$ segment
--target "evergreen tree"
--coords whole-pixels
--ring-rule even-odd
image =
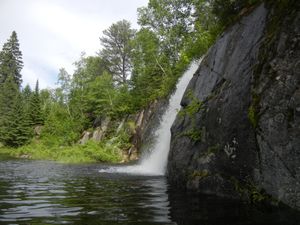
[[[41,101],[39,91],[39,84],[38,80],[37,80],[34,93],[32,94],[30,104],[30,114],[31,122],[33,126],[38,125],[42,125],[43,123],[43,116],[41,106]]]
[[[10,118],[10,117],[13,113],[13,108],[16,97],[18,93],[18,88],[14,81],[12,76],[10,74],[2,85],[1,83],[0,86],[0,142],[4,142],[2,141],[6,139],[4,137],[6,133],[9,128],[7,124]]]
[[[5,82],[5,81],[8,77],[10,74],[14,79],[15,82],[19,88],[22,82],[21,73],[22,67],[23,69],[22,55],[21,51],[19,49],[19,44],[16,32],[14,30],[7,42],[3,45],[2,51],[0,53],[0,84]]]
[[[32,96],[32,94],[33,94],[31,89],[29,85],[28,86],[28,83],[22,91],[22,101],[23,99],[25,113],[29,115],[30,113],[30,104]]]
[[[18,147],[23,145],[27,142],[28,142],[32,135],[33,134],[32,129],[30,122],[29,115],[27,114],[26,113],[24,109],[24,105],[20,94],[18,93],[16,97],[15,102],[13,109],[13,113],[8,121],[9,129],[7,130],[6,139],[6,145],[14,147]]]
[[[134,37],[136,31],[130,27],[130,22],[126,21],[127,20],[123,20],[111,25],[108,29],[103,32],[104,36],[100,38],[102,44],[104,48],[100,53],[100,55],[104,61],[107,65],[108,70],[113,76],[115,81],[119,84],[126,84],[128,76],[130,75],[132,66],[131,61],[131,56],[132,46],[131,42]]]
[[[31,129],[27,119],[26,120],[26,115],[23,103],[18,87],[14,79],[10,74],[5,81],[1,86],[0,91],[0,142],[5,145],[14,147],[19,146],[25,143],[31,136]]]

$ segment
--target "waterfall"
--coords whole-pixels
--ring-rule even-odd
[[[170,129],[173,123],[180,108],[180,103],[186,88],[193,75],[198,67],[199,63],[194,62],[190,65],[189,69],[185,72],[179,80],[176,86],[176,91],[171,95],[167,109],[162,116],[160,124],[155,133],[155,142],[150,151],[150,154],[143,155],[140,161],[137,165],[117,167],[113,167],[106,169],[100,170],[100,172],[117,173],[142,174],[140,175],[164,175],[166,170],[167,163],[170,145],[171,133]]]

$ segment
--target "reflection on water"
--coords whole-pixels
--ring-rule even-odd
[[[297,224],[300,218],[297,213],[285,210],[277,211],[270,209],[266,211],[261,211],[247,207],[241,203],[205,196],[188,195],[181,192],[172,190],[168,185],[164,177],[152,177],[132,176],[124,174],[102,174],[98,172],[101,166],[97,165],[68,165],[42,161],[0,161],[0,224],[104,224],[142,224],[146,225],[159,224],[184,224],[188,225],[201,224],[205,225],[220,224],[270,224]]]

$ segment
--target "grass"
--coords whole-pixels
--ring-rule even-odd
[[[99,162],[112,162],[116,163],[121,161],[121,151],[116,143],[96,143],[91,141],[84,145],[62,146],[48,146],[42,143],[43,142],[34,141],[30,144],[19,148],[14,148],[0,147],[0,155],[7,157],[20,158],[24,158],[40,160],[53,160],[66,163],[76,163]]]

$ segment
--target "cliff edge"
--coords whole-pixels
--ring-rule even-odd
[[[171,130],[172,134],[168,166],[168,179],[172,184],[203,193],[233,198],[241,198],[256,202],[263,201],[267,199],[280,201],[294,208],[300,209],[300,55],[300,18],[299,1],[285,1],[285,5],[279,1],[275,3],[264,3],[249,11],[237,22],[226,30],[210,49],[189,84],[181,103],[184,108],[179,112]]]

